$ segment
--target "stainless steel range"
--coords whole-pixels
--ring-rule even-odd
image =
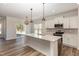
[[[63,37],[62,37],[64,33],[63,28],[63,24],[55,24],[54,26],[56,30],[56,32],[52,34],[55,36],[60,36],[61,37],[58,41],[58,55],[61,55],[62,50],[63,46]]]

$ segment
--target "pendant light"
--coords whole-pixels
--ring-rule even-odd
[[[29,17],[26,17],[26,19],[24,23],[27,25],[30,23],[33,23],[32,16],[32,11],[33,9],[31,7],[30,11],[31,9],[31,20],[29,22],[27,18]]]
[[[45,21],[45,14],[44,16],[45,10],[44,12],[45,9],[44,4],[46,3],[43,3],[43,16],[42,21]]]
[[[31,19],[30,23],[33,23],[32,16],[32,11],[33,9],[31,7],[30,11],[31,9]]]
[[[24,22],[27,26],[29,23],[28,18],[26,15],[26,20]]]

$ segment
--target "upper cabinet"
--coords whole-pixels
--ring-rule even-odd
[[[57,17],[51,20],[46,21],[45,25],[47,29],[48,28],[54,28],[54,24],[63,24],[63,27],[66,28],[78,28],[77,24],[78,26],[78,19],[77,21],[78,17],[77,16],[73,16],[71,17]]]
[[[58,17],[57,20],[58,18],[58,22],[59,24],[63,24],[63,17]]]
[[[53,18],[55,19],[47,20],[45,23],[45,27],[48,28],[54,28],[54,24],[58,24],[58,19],[57,18]]]
[[[70,23],[68,22],[70,22],[69,19],[70,18],[63,18],[63,27],[65,28],[69,28],[70,27]]]
[[[78,28],[78,19],[76,15],[75,17],[71,17],[70,20],[70,28]]]
[[[72,16],[74,17],[67,17],[63,18],[64,29],[65,28],[78,28],[77,23],[78,25],[77,20],[78,22],[77,18],[78,20],[77,16]]]

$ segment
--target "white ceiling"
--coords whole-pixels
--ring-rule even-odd
[[[42,7],[43,9],[42,3],[37,4],[39,3],[35,4],[37,3],[33,4],[35,3],[27,3],[29,4],[25,3],[27,4],[23,3],[0,3],[0,16],[10,16],[14,17],[25,18],[27,16],[29,19],[30,17],[30,11],[31,13],[30,8],[33,8],[33,19],[36,19],[42,17]],[[52,15],[63,12],[74,9],[78,7],[77,4],[73,3],[46,3],[45,6],[45,16],[49,16]]]

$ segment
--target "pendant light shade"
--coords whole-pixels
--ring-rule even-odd
[[[45,14],[44,16],[45,11],[45,7],[44,4],[46,3],[43,3],[43,16],[42,21],[45,21]]]
[[[29,24],[28,17],[26,17],[26,21],[25,19],[24,24],[28,25]]]

